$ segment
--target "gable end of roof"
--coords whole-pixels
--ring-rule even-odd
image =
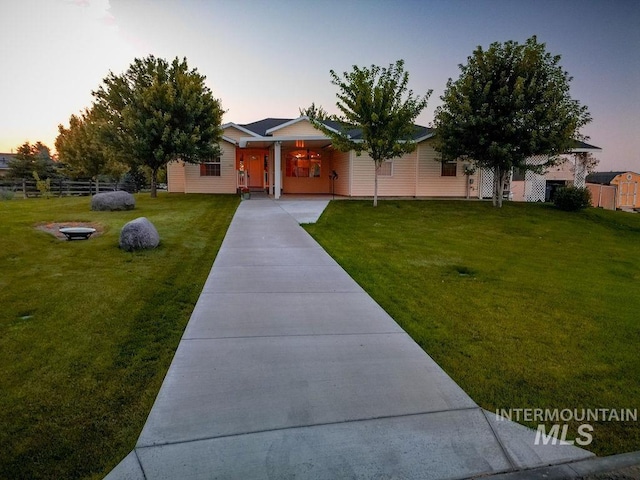
[[[588,183],[592,183],[604,185],[609,185],[612,180],[619,175],[623,174],[628,172],[616,171],[612,171],[610,172],[595,172],[588,174],[585,180]]]

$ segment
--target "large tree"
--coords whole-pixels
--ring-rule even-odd
[[[179,159],[191,163],[199,163],[210,159],[220,154],[219,142],[222,134],[221,121],[223,112],[219,100],[214,98],[211,91],[205,84],[205,77],[194,69],[190,70],[185,59],[181,61],[177,58],[170,64],[165,60],[150,56],[143,59],[135,59],[126,72],[121,75],[109,74],[97,91],[93,91],[95,112],[106,126],[101,134],[103,143],[108,149],[110,158],[123,161],[133,166],[144,165],[151,170],[151,196],[155,197],[158,170],[170,161]]]
[[[414,121],[427,104],[428,99],[432,92],[430,89],[423,97],[415,96],[412,90],[408,89],[409,74],[404,69],[404,60],[398,60],[395,64],[391,64],[386,68],[373,65],[369,68],[354,66],[352,72],[344,72],[341,78],[334,70],[330,70],[331,83],[339,88],[337,106],[341,114],[331,116],[330,120],[336,121],[342,126],[340,130],[330,128],[318,118],[313,117],[314,112],[324,112],[321,106],[316,109],[314,104],[307,110],[313,123],[332,139],[334,146],[342,151],[354,150],[359,154],[366,151],[374,162],[374,196],[373,205],[377,207],[378,172],[383,162],[413,151],[417,147],[411,139],[415,132]],[[359,129],[360,133],[357,139],[350,138],[348,130]]]
[[[322,106],[316,106],[314,101],[310,106],[305,108],[300,107],[299,109],[300,115],[317,120],[325,120],[330,118],[330,115],[326,112]]]
[[[556,161],[557,156],[570,150],[574,140],[580,138],[579,130],[591,120],[586,106],[571,98],[569,91],[570,75],[559,66],[560,56],[549,54],[544,43],[539,43],[534,35],[523,44],[512,41],[491,44],[486,52],[480,45],[467,60],[467,65],[459,65],[461,73],[457,81],[448,80],[442,105],[436,109],[434,125],[436,129],[436,148],[442,155],[443,162],[461,158],[473,162],[476,166],[491,169],[494,175],[494,206],[502,206],[503,188],[512,168],[541,172]],[[549,160],[541,164],[533,165],[526,162],[527,158],[536,155],[547,155]]]
[[[73,178],[82,177],[89,177],[96,180],[96,193],[98,189],[97,183],[99,175],[109,175],[118,176],[127,171],[123,164],[112,160],[108,155],[108,151],[101,142],[101,131],[105,126],[92,109],[84,111],[80,116],[72,115],[69,121],[69,128],[65,128],[62,124],[58,126],[59,134],[55,142],[56,149],[60,160],[64,165],[66,173]]]
[[[34,173],[43,180],[58,177],[57,165],[52,158],[49,148],[39,141],[34,144],[26,142],[17,148],[16,155],[8,163],[9,171],[7,175],[10,178],[23,179],[32,179]]]

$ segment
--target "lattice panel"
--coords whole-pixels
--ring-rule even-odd
[[[546,197],[546,180],[544,175],[535,173],[533,171],[527,170],[525,173],[524,200],[528,202],[544,202]],[[538,155],[527,158],[526,163],[530,165],[540,165],[544,163],[548,160],[548,157],[543,155]]]
[[[544,202],[546,194],[546,180],[544,176],[528,170],[525,174],[525,201],[530,202]]]
[[[575,159],[574,182],[574,186],[580,188],[584,188],[587,174],[587,169],[585,165],[584,160],[581,155],[576,155]]]
[[[486,168],[482,168],[481,171],[482,184],[481,185],[481,198],[493,198],[493,189],[494,175],[493,170]]]

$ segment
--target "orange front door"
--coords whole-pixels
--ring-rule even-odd
[[[248,186],[251,188],[262,188],[264,180],[264,170],[263,159],[261,155],[255,154],[250,154],[245,157],[246,167],[248,171]]]

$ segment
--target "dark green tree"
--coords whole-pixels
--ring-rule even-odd
[[[151,196],[156,197],[157,172],[170,161],[179,159],[191,163],[199,163],[220,155],[219,143],[222,134],[221,123],[223,112],[219,100],[214,98],[211,91],[204,83],[206,77],[198,73],[196,69],[189,70],[186,59],[181,61],[177,58],[170,64],[165,60],[150,56],[143,59],[136,59],[122,76],[109,73],[98,90],[93,92],[95,113],[105,126],[101,131],[101,139],[110,159],[124,162],[132,166],[147,166],[151,172]]]
[[[448,80],[442,105],[436,109],[434,124],[436,131],[436,150],[441,153],[443,162],[460,158],[473,162],[476,166],[492,169],[494,176],[493,206],[502,206],[503,187],[513,167],[541,172],[556,161],[558,155],[570,150],[574,139],[580,139],[579,130],[591,120],[586,106],[571,98],[569,91],[570,75],[559,66],[560,56],[548,53],[544,43],[539,43],[534,35],[523,44],[512,41],[491,44],[486,52],[479,46],[467,60],[467,65],[459,65],[461,73],[457,81]],[[525,159],[535,155],[549,155],[549,161],[539,165],[529,165]]]
[[[9,170],[7,175],[9,178],[22,179],[29,179],[34,178],[34,171],[43,180],[58,177],[58,171],[57,166],[52,157],[49,148],[39,141],[32,145],[28,141],[17,148],[17,152],[14,158],[8,162]]]
[[[432,92],[430,89],[422,98],[418,96],[414,97],[413,91],[408,89],[409,74],[404,69],[404,61],[400,60],[386,68],[373,65],[369,68],[354,66],[352,72],[344,72],[342,78],[331,69],[331,83],[339,88],[337,107],[342,114],[328,117],[343,126],[339,131],[329,127],[318,118],[310,117],[312,122],[327,135],[331,138],[335,147],[342,151],[354,150],[359,154],[366,151],[374,162],[375,173],[373,206],[377,206],[378,172],[382,163],[415,150],[416,146],[412,139],[415,130],[414,121],[427,104],[428,99]],[[359,129],[361,133],[357,139],[352,139],[347,132],[353,129]],[[313,114],[315,109],[310,107],[306,112]]]
[[[63,163],[66,174],[73,178],[84,177],[90,177],[96,181],[96,191],[98,191],[98,181],[100,175],[107,175],[117,177],[121,176],[127,169],[125,165],[111,159],[108,154],[108,150],[103,146],[101,130],[105,128],[104,123],[96,115],[93,110],[85,110],[80,116],[72,115],[69,121],[69,128],[65,128],[62,124],[58,126],[59,134],[56,139],[55,144],[59,159]]]
[[[310,107],[304,108],[299,108],[300,116],[306,116],[318,120],[326,120],[331,116],[327,113],[322,106],[316,106],[314,101]]]

